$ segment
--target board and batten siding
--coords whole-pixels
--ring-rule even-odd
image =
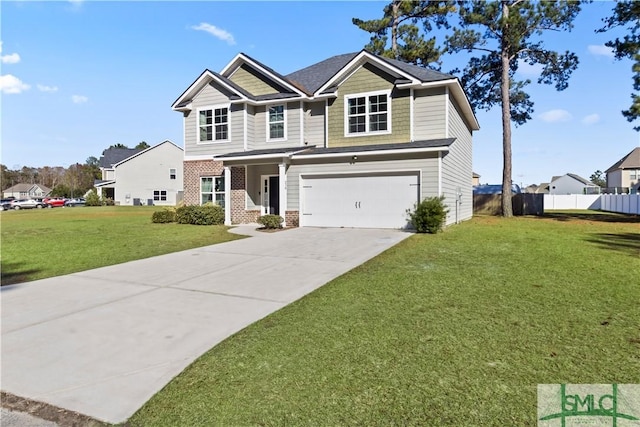
[[[387,74],[371,64],[366,63],[339,85],[337,98],[330,103],[328,115],[328,147],[334,147],[368,145],[409,142],[410,138],[410,91],[394,89],[394,77]],[[373,92],[391,89],[391,134],[386,134],[355,136],[345,137],[345,96],[362,93]]]
[[[283,88],[273,82],[265,77],[260,73],[247,64],[243,64],[241,67],[234,71],[229,79],[251,94],[255,96],[284,92]]]
[[[318,102],[306,103],[304,105],[305,114],[304,112],[304,140],[307,145],[314,145],[320,147],[325,147],[325,101]]]
[[[449,210],[446,223],[450,224],[473,217],[472,174],[472,132],[465,122],[458,106],[454,99],[450,98],[448,103],[449,113],[449,136],[457,138],[449,148],[449,152],[445,153],[442,159],[442,193],[445,197],[444,203],[448,205]],[[457,192],[460,188],[461,196],[460,202],[456,207]]]
[[[420,158],[410,158],[395,156],[382,156],[378,159],[370,161],[359,161],[355,163],[350,163],[348,158],[337,160],[333,163],[321,163],[327,159],[296,159],[294,164],[290,166],[287,172],[287,210],[299,210],[300,184],[300,176],[308,174],[340,174],[408,171],[420,171],[421,179],[420,183],[421,189],[421,198],[437,196],[438,190],[438,162],[437,153],[430,153]]]
[[[446,138],[446,119],[447,99],[446,90],[443,86],[439,88],[419,89],[414,91],[414,140],[418,141],[423,140]]]
[[[237,151],[242,151],[244,147],[244,116],[243,105],[230,105],[228,98],[216,84],[212,83],[204,87],[202,91],[195,96],[192,102],[193,110],[185,114],[184,120],[185,144],[185,156],[217,155]],[[216,142],[198,143],[198,126],[197,117],[199,108],[209,107],[217,105],[229,105],[229,126],[230,138],[230,142]]]

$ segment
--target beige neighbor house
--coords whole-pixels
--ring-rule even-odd
[[[637,147],[609,168],[606,170],[607,182],[607,188],[628,188],[636,192],[640,191],[640,147]]]
[[[185,204],[198,204],[214,201],[225,207],[226,224],[253,222],[263,214],[279,214],[288,226],[403,228],[407,226],[406,210],[425,197],[444,195],[449,209],[447,224],[472,218],[472,133],[479,125],[458,79],[450,75],[377,56],[364,51],[335,56],[285,76],[241,52],[218,73],[206,69],[173,103],[172,108],[184,116],[184,147]]]
[[[167,140],[157,145],[146,149],[111,148],[104,151],[100,161],[100,168],[102,172],[102,179],[95,182],[95,187],[101,197],[111,198],[118,205],[161,205],[174,206],[179,200],[183,187],[183,172],[182,168],[183,154],[183,149]]]
[[[52,190],[45,186],[38,184],[20,183],[8,188],[3,191],[3,197],[8,198],[12,197],[17,199],[36,198],[43,198],[49,195]]]

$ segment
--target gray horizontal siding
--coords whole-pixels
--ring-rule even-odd
[[[304,141],[309,145],[315,145],[321,147],[325,147],[325,111],[326,103],[322,100],[321,102],[307,103],[305,105]]]
[[[271,148],[292,147],[290,146],[300,145],[300,101],[286,103],[286,131],[287,137],[285,140],[267,141],[267,112],[268,106],[259,106],[255,107],[255,112],[253,116],[253,136],[249,139],[248,150]]]
[[[291,165],[287,172],[287,210],[298,210],[300,193],[299,184],[300,176],[307,174],[328,174],[381,172],[409,170],[419,170],[421,174],[421,197],[423,198],[437,195],[438,189],[438,163],[437,154],[433,153],[426,157],[408,159],[388,156],[386,161],[361,161],[351,164],[346,160],[338,160],[334,163],[326,163],[326,160],[306,160],[302,162],[296,159],[296,163]]]
[[[466,126],[459,108],[451,97],[448,104],[449,112],[449,135],[457,139],[450,147],[450,151],[443,157],[442,166],[443,193],[445,197],[445,201],[449,206],[449,211],[447,219],[448,224],[471,218],[473,214],[472,193],[472,134],[470,129]],[[456,195],[459,188],[462,196],[456,213]]]
[[[193,109],[184,117],[185,133],[185,156],[214,155],[243,150],[244,146],[244,113],[242,105],[230,105],[230,142],[218,143],[197,143],[197,136],[198,129],[197,116],[197,110],[200,108],[218,105],[229,105],[229,100],[218,87],[213,87],[216,85],[208,85],[192,100]]]
[[[447,98],[444,88],[434,88],[430,89],[422,89],[414,91],[414,140],[418,140],[442,138],[446,138],[446,120]]]

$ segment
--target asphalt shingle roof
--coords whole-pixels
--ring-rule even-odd
[[[286,78],[293,83],[303,87],[308,94],[314,93],[359,53],[359,52],[337,55],[287,75]]]
[[[640,147],[637,147],[613,165],[605,171],[608,173],[620,169],[640,169]]]
[[[110,168],[114,165],[144,150],[145,149],[127,148],[112,148],[114,147],[104,150],[99,162],[100,167],[105,168]]]

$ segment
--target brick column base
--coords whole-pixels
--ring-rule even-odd
[[[299,211],[285,211],[285,220],[288,228],[289,227],[299,227]]]

